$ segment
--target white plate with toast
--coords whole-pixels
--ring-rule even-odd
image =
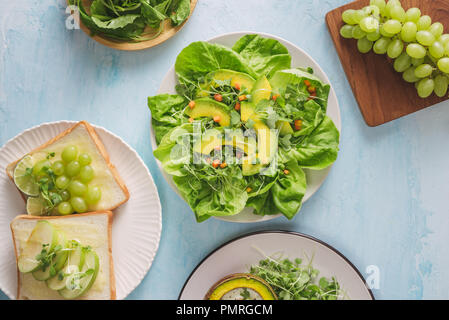
[[[96,146],[99,156],[105,163],[112,187],[103,192],[111,196],[110,207],[100,201],[97,207],[89,208],[89,211],[113,210],[111,233],[101,235],[105,239],[109,237],[108,241],[112,247],[112,269],[114,277],[102,280],[108,282],[106,287],[117,288],[110,294],[110,298],[125,299],[140,283],[149,270],[158,249],[162,227],[161,206],[156,186],[147,167],[137,153],[120,138],[102,127],[92,126],[83,122],[78,123],[73,121],[60,121],[40,125],[27,130],[8,141],[0,150],[0,192],[2,196],[0,200],[0,238],[3,248],[0,252],[0,288],[10,299],[16,299],[18,290],[18,273],[13,238],[11,234],[11,223],[17,216],[26,214],[26,207],[23,197],[7,174],[7,167],[31,152],[46,144],[53,139],[51,145],[57,146],[59,141],[68,136],[60,133],[69,132],[71,128],[84,126],[92,132],[86,130]],[[102,180],[103,185],[109,180]],[[91,154],[96,151],[90,150]]]

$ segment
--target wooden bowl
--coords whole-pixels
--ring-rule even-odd
[[[191,0],[191,9],[189,17],[180,25],[175,27],[171,26],[171,21],[168,19],[162,22],[163,30],[160,35],[153,39],[145,41],[139,42],[129,42],[116,40],[108,38],[99,34],[91,35],[91,31],[80,20],[80,28],[88,35],[93,39],[98,42],[108,47],[119,50],[130,51],[134,51],[141,50],[153,47],[160,44],[164,42],[175,35],[179,31],[180,31],[190,18],[196,6],[198,0]],[[93,0],[82,0],[83,4],[88,12],[91,4]]]

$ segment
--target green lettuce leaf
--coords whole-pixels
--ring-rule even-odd
[[[159,28],[160,25],[162,21],[164,21],[167,17],[164,12],[159,10],[167,9],[163,7],[163,2],[162,5],[159,9],[150,5],[147,1],[143,0],[141,0],[141,13],[145,20],[146,24],[153,28]]]
[[[313,100],[310,100],[304,104],[303,109],[294,113],[295,119],[301,119],[302,121],[301,130],[295,131],[293,135],[294,137],[303,136],[307,136],[315,130],[315,128],[319,126],[323,120],[325,116],[320,105]]]
[[[293,159],[297,161],[300,167],[315,170],[320,170],[328,167],[337,159],[339,148],[339,132],[332,121],[328,116],[325,116],[323,120],[318,127],[313,130],[311,134],[307,136],[299,137],[300,141],[289,150],[285,152],[281,147],[279,150],[279,155],[284,163]]]
[[[242,211],[247,203],[248,196],[245,190],[245,181],[242,176],[241,169],[237,166],[230,166],[220,171],[220,175],[208,174],[202,174],[198,171],[194,171],[190,174],[185,176],[174,176],[174,181],[184,199],[185,199],[195,214],[198,222],[202,222],[212,216],[232,216]]]
[[[174,0],[171,7],[170,8],[170,17],[171,21],[174,26],[177,26],[181,24],[189,17],[191,8],[190,7],[190,0]]]
[[[248,199],[247,203],[247,207],[251,207],[254,209],[253,213],[257,215],[262,215],[260,216],[269,215],[275,215],[280,213],[278,208],[274,205],[273,198],[271,190],[270,191]]]
[[[233,50],[239,53],[245,60],[250,67],[260,76],[264,75],[270,78],[276,71],[291,68],[291,57],[287,49],[277,40],[266,38],[253,34],[242,36],[234,45]]]
[[[316,89],[316,98],[314,99],[322,108],[324,113],[326,113],[328,98],[330,90],[330,86],[328,84],[324,84],[321,80],[312,74],[301,69],[291,69],[285,70],[277,71],[270,80],[270,83],[273,89],[273,93],[282,94],[291,94],[301,103],[305,102],[309,96],[306,85],[304,84],[304,80],[308,80]],[[288,96],[286,100],[292,100]]]
[[[152,97],[148,97],[148,106],[151,111],[152,120],[152,124],[156,134],[156,142],[159,144],[165,134],[173,128],[182,124],[186,121],[184,121],[183,111],[187,104],[187,100],[183,97],[179,95],[162,94]]]
[[[163,168],[168,174],[175,176],[185,176],[187,173],[184,167],[192,162],[192,155],[191,146],[193,127],[191,123],[186,123],[186,124],[176,127],[169,131],[162,139],[157,149],[153,151],[154,156],[160,161]]]
[[[302,205],[302,200],[305,194],[307,185],[305,172],[300,168],[295,160],[286,163],[286,169],[290,172],[287,174],[281,174],[273,186],[271,190],[273,202],[280,212],[289,219],[292,219],[300,209]]]
[[[200,41],[192,43],[181,51],[176,60],[175,69],[181,83],[192,83],[196,84],[209,73],[221,69],[227,69],[246,73],[254,77],[258,76],[247,64],[246,60],[233,50],[221,45]]]

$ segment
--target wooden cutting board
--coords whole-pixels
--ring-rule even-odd
[[[343,67],[366,123],[370,126],[377,126],[412,113],[448,99],[449,97],[439,98],[434,94],[429,98],[423,99],[418,96],[414,84],[410,84],[404,81],[401,74],[396,72],[386,55],[378,55],[373,52],[362,54],[357,50],[357,41],[353,39],[345,39],[341,37],[339,31],[343,24],[341,17],[342,12],[348,9],[360,9],[369,4],[369,0],[358,0],[329,12],[326,16],[327,25]],[[423,15],[430,15],[434,22],[439,21],[445,26],[445,33],[449,32],[449,0],[401,0],[402,4],[405,10],[411,7],[417,7],[421,9]]]

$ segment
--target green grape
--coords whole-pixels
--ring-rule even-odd
[[[442,75],[437,75],[434,80],[435,84],[435,88],[434,89],[435,93],[438,97],[442,97],[446,96],[448,89],[449,84],[449,80],[446,76]]]
[[[366,36],[366,32],[363,31],[360,27],[360,25],[359,27],[358,25],[353,28],[352,37],[357,40],[362,38]]]
[[[57,208],[60,215],[68,215],[72,213],[73,211],[72,205],[69,202],[65,201],[59,204]]]
[[[437,23],[434,23],[430,26],[429,31],[433,34],[435,38],[439,38],[443,34],[444,30],[444,26],[439,22],[435,22]]]
[[[391,17],[391,12],[392,8],[393,8],[397,6],[402,7],[400,1],[393,1],[391,0],[386,4],[385,13],[387,17]]]
[[[407,10],[406,15],[406,21],[408,21],[412,22],[417,23],[419,19],[421,16],[421,10],[418,8],[411,8]]]
[[[362,9],[364,12],[366,16],[372,16],[377,19],[378,18],[380,17],[380,9],[376,6],[372,5],[368,5],[370,6],[367,6]]]
[[[36,176],[41,176],[46,174],[45,169],[50,169],[52,165],[51,166],[51,162],[47,159],[45,159],[38,161],[33,167],[32,173]]]
[[[78,161],[74,160],[74,161],[69,162],[66,167],[66,173],[69,177],[73,177],[77,175],[80,171],[81,167],[80,163]]]
[[[449,42],[449,34],[444,34],[437,40],[443,44],[443,46],[447,45]]]
[[[350,39],[352,38],[352,34],[354,27],[352,25],[346,24],[340,30],[340,34],[343,38]],[[80,164],[81,162],[81,154],[79,158]]]
[[[418,95],[422,98],[426,98],[430,96],[433,93],[435,86],[434,80],[429,78],[425,78],[425,79],[420,80],[417,87]]]
[[[439,60],[437,64],[439,69],[445,73],[448,73],[449,75],[449,59],[448,57],[444,57]]]
[[[61,161],[55,161],[52,165],[51,167],[56,176],[60,176],[64,174],[65,168],[64,163]]]
[[[400,21],[392,19],[390,19],[384,23],[383,28],[387,33],[395,35],[396,34],[402,31],[402,25]]]
[[[353,15],[353,21],[357,24],[359,24],[362,19],[368,15],[362,10],[356,10]]]
[[[445,53],[445,49],[443,44],[441,42],[437,41],[436,41],[430,46],[429,50],[429,54],[430,52],[431,56],[437,59],[439,59],[443,57]]]
[[[381,37],[380,31],[379,30],[375,30],[377,31],[367,34],[366,38],[370,41],[374,42],[380,39]]]
[[[58,189],[66,189],[68,186],[70,182],[70,179],[67,177],[63,175],[58,177],[57,177],[55,181],[55,184]]]
[[[74,181],[71,181],[68,187],[68,189],[71,195],[77,196],[81,196],[84,195],[87,191],[87,186],[81,182],[77,180],[72,180]]]
[[[415,68],[415,76],[419,78],[425,78],[431,75],[433,71],[434,70],[432,66],[428,64],[423,64]]]
[[[86,203],[84,199],[80,197],[73,197],[70,199],[70,203],[75,211],[79,213],[81,213],[86,212],[88,208]]]
[[[418,31],[416,35],[416,39],[418,43],[424,46],[431,46],[435,41],[435,37],[430,31],[420,30],[422,31]]]
[[[430,27],[432,23],[432,20],[430,16],[426,15],[420,17],[417,23],[418,30],[428,30]]]
[[[78,162],[79,162],[81,166],[89,165],[90,164],[92,160],[89,154],[85,153],[81,153],[78,158]]]
[[[373,17],[369,16],[364,18],[360,21],[360,27],[364,32],[369,33],[375,32],[379,27],[379,21]]]
[[[411,65],[411,59],[409,55],[407,53],[403,52],[394,62],[394,68],[396,71],[401,73],[406,71]]]
[[[91,181],[94,177],[94,171],[92,167],[88,165],[86,165],[81,168],[79,176],[81,181],[87,183]]]
[[[416,68],[412,66],[413,67],[408,68],[403,74],[403,78],[406,82],[413,83],[414,83],[420,80],[420,78],[416,77],[415,72],[415,70]]]
[[[401,39],[406,42],[414,42],[416,39],[417,27],[415,23],[413,22],[406,22],[403,26],[401,32]]]
[[[394,59],[398,57],[402,54],[404,47],[404,45],[402,41],[398,39],[394,39],[396,40],[391,41],[387,49],[387,54],[390,58]]]
[[[445,50],[445,55],[449,56],[449,43],[444,46]]]
[[[372,5],[376,6],[381,10],[385,9],[386,5],[386,1],[384,0],[370,0],[370,5]]]
[[[399,0],[389,0],[388,3],[393,6],[402,6],[401,1]]]
[[[63,201],[67,201],[69,200],[71,195],[70,196],[70,192],[66,190],[63,190],[59,192],[60,195]]]
[[[101,198],[101,189],[97,186],[89,186],[85,197],[86,202],[91,205],[94,204],[98,203],[98,202]]]
[[[345,23],[350,25],[354,25],[357,23],[354,20],[354,15],[356,11],[352,9],[351,9],[344,11],[342,14],[342,18]]]
[[[384,27],[384,26],[383,24],[380,28],[380,32],[382,36],[387,38],[391,38],[395,35],[393,34],[392,34],[386,31]]]
[[[389,38],[387,38],[383,37],[376,41],[373,47],[373,51],[377,54],[385,54],[391,41]]]
[[[62,152],[61,157],[63,161],[67,163],[72,161],[76,159],[78,151],[76,146],[67,146]]]
[[[417,67],[418,66],[422,64],[423,64],[425,59],[423,58],[418,59],[414,58],[412,58],[411,61],[413,66]]]
[[[420,59],[425,57],[427,53],[427,51],[422,45],[414,43],[408,45],[406,51],[409,56],[413,58]]]
[[[391,18],[397,20],[401,22],[405,22],[406,18],[406,13],[404,9],[400,6],[393,6],[390,10],[390,14]]]

